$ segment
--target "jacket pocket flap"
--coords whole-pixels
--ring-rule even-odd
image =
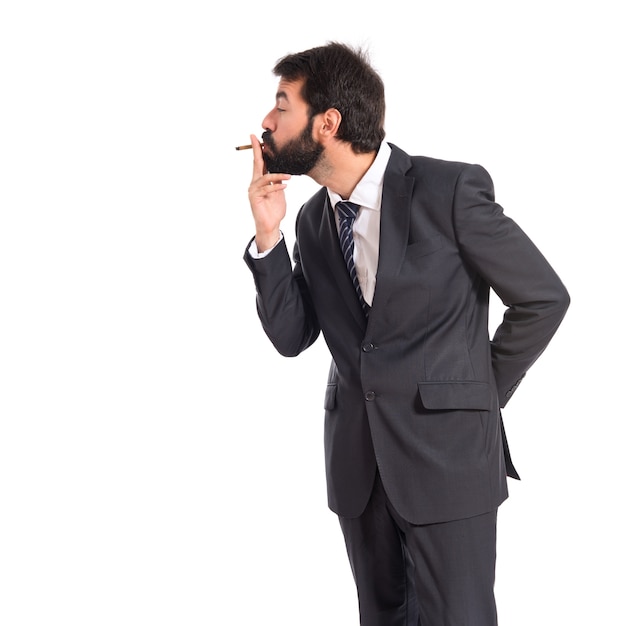
[[[489,410],[492,404],[490,387],[488,383],[469,381],[423,381],[418,383],[419,393],[424,407],[428,409],[466,409]]]

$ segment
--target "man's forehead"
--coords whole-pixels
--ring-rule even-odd
[[[301,96],[302,79],[294,80],[288,80],[281,78],[278,85],[276,96],[276,100],[281,99],[281,98],[291,102],[302,99]]]

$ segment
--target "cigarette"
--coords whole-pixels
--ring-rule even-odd
[[[246,145],[236,146],[236,148],[235,149],[239,151],[240,150],[246,150],[251,149],[253,148],[252,144],[248,144]],[[261,146],[262,148],[264,144],[261,144]]]

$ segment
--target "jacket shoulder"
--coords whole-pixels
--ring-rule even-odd
[[[437,174],[458,175],[458,173],[468,167],[472,167],[474,165],[467,162],[452,160],[448,160],[420,155],[410,155],[393,144],[390,144],[392,151],[390,162],[390,167],[398,167],[405,170],[405,174],[416,176]]]
[[[426,156],[416,155],[409,155],[392,144],[392,153],[387,172],[388,180],[393,180],[396,176],[413,178],[415,184],[414,188],[417,193],[426,194],[432,193],[439,197],[443,194],[454,194],[456,188],[459,181],[469,178],[476,178],[488,188],[492,187],[491,177],[483,166],[462,161],[448,160]]]

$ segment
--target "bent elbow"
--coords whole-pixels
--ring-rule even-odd
[[[571,298],[569,293],[567,289],[562,285],[555,303],[557,307],[562,313],[564,316],[571,303]]]

